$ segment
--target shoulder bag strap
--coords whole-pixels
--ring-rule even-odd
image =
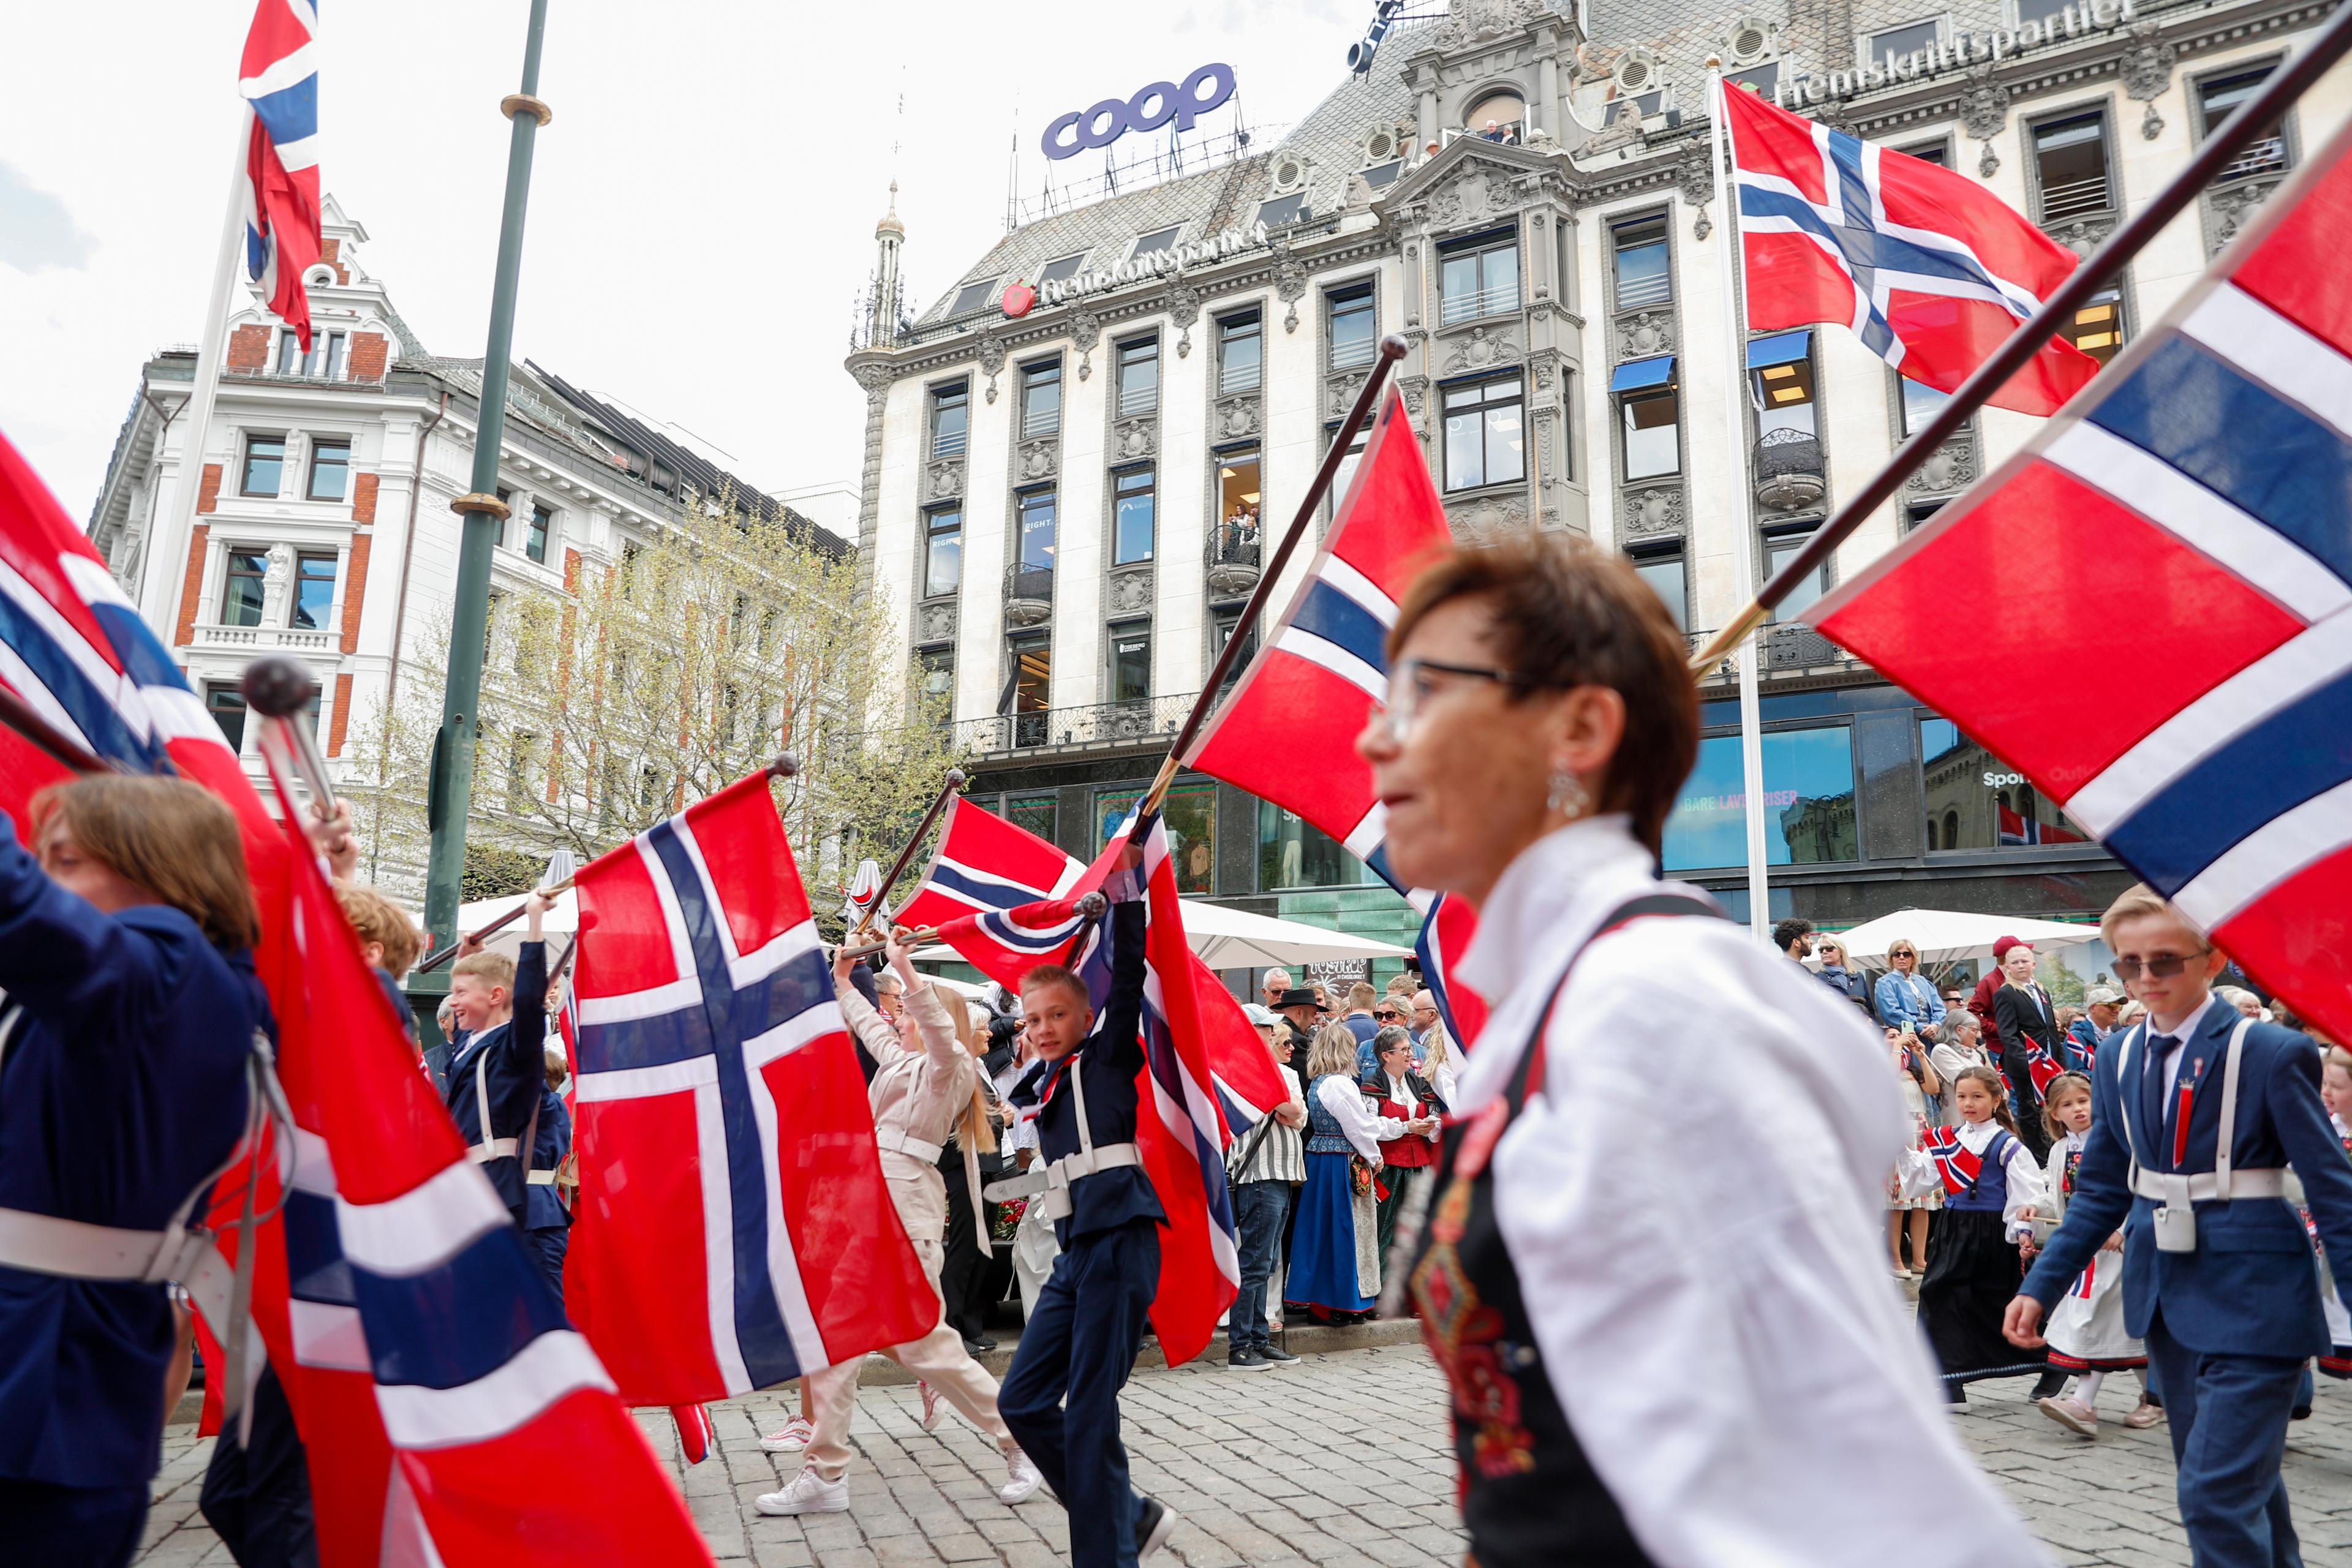
[[[2216,1195],[2225,1202],[2229,1200],[2239,1073],[2243,1041],[2255,1020],[2242,1017],[2231,1035],[2224,1068],[2215,1171]]]

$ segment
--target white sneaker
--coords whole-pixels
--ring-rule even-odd
[[[761,1515],[792,1516],[818,1513],[847,1512],[849,1505],[846,1477],[827,1481],[811,1468],[804,1467],[782,1490],[756,1497],[754,1506]]]
[[[812,1424],[806,1418],[795,1416],[777,1432],[760,1439],[760,1447],[768,1452],[797,1452],[804,1449],[814,1435]]]
[[[1017,1505],[1036,1493],[1042,1486],[1042,1474],[1026,1455],[1016,1448],[1008,1455],[1008,1481],[995,1490],[1000,1500],[1009,1505]]]

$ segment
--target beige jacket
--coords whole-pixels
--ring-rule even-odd
[[[906,993],[907,1010],[924,1048],[909,1050],[892,1024],[851,986],[835,988],[845,1020],[880,1066],[868,1088],[884,1175],[892,1182],[920,1182],[936,1174],[939,1154],[971,1100],[978,1078],[978,1062],[959,1044],[945,1002],[934,987],[922,984]],[[966,1148],[964,1162],[983,1247],[987,1245],[978,1188],[976,1151]]]

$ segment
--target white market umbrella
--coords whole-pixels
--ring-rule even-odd
[[[571,938],[577,930],[577,895],[569,889],[558,896],[542,921],[543,935],[552,942],[549,956],[551,964],[560,952],[562,940]],[[458,929],[461,933],[474,931],[524,902],[527,891],[465,904],[458,912]],[[525,930],[525,921],[520,918],[486,939],[485,949],[518,958]]]
[[[1258,967],[1289,967],[1321,962],[1412,956],[1412,948],[1296,921],[1288,921],[1198,900],[1185,900],[1181,910],[1189,945],[1211,970]],[[917,963],[962,961],[951,947],[938,945],[919,951],[914,956]]]
[[[1967,912],[1906,909],[1873,920],[1853,929],[1830,934],[1843,946],[1851,962],[1887,969],[1886,949],[1897,940],[1908,940],[1919,952],[1922,968],[1933,968],[1962,962],[1990,960],[1995,941],[2011,935],[2042,952],[2098,940],[2098,926]]]

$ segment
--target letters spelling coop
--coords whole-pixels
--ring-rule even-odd
[[[1179,132],[1192,129],[1196,117],[1221,108],[1234,92],[1235,79],[1231,66],[1213,62],[1193,70],[1181,85],[1163,80],[1150,83],[1127,100],[1105,99],[1087,110],[1064,114],[1046,126],[1041,148],[1048,159],[1064,160],[1088,149],[1107,146],[1129,131],[1150,131],[1173,121]]]

